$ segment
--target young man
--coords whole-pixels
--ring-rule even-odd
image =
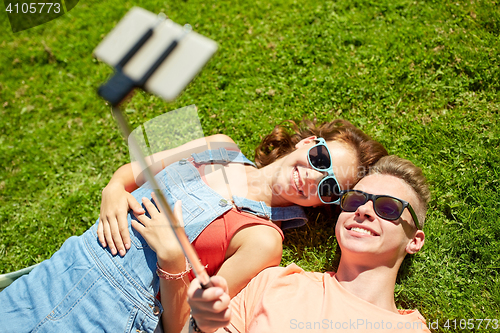
[[[269,268],[259,274],[230,302],[225,282],[221,277],[213,276],[212,281],[215,287],[201,290],[197,280],[193,280],[188,292],[189,301],[192,311],[190,332],[238,332],[242,333],[289,332],[305,331],[310,332],[429,332],[424,319],[417,310],[402,310],[395,308],[394,289],[398,270],[405,256],[419,251],[423,247],[425,235],[422,230],[430,194],[421,170],[410,162],[395,156],[388,156],[381,159],[363,179],[351,190],[343,193],[341,205],[342,210],[335,228],[337,240],[342,253],[337,273],[328,272],[324,273],[306,272],[294,264],[284,267]]]

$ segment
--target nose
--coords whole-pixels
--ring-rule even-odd
[[[323,179],[326,174],[322,172],[315,170],[311,168],[307,168],[305,172],[305,177],[304,181],[305,183],[304,189],[308,195],[317,195],[318,188],[319,182]]]
[[[305,181],[308,187],[309,187],[314,191],[316,191],[320,181],[327,175],[327,173],[315,170],[316,169],[308,168],[310,169],[306,169],[306,175],[305,173],[306,178]]]
[[[360,219],[362,220],[367,219],[371,222],[375,217],[376,213],[375,213],[372,200],[368,200],[366,203],[358,207],[355,212],[355,216]]]
[[[317,184],[320,180],[326,176],[327,176],[327,173],[325,172],[318,171],[312,168],[307,170],[307,178],[309,179]]]

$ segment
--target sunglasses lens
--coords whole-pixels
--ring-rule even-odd
[[[321,145],[319,145],[312,147],[309,151],[309,158],[312,165],[314,167],[320,170],[325,170],[329,169],[331,165],[331,161],[329,153],[325,146]]]
[[[341,206],[342,210],[349,212],[354,212],[362,205],[366,203],[367,199],[364,193],[352,191],[351,191],[344,194],[341,201]]]
[[[324,202],[328,203],[337,201],[339,199],[341,190],[338,183],[337,182],[334,178],[330,177],[329,178],[323,179],[320,183],[318,192]]]
[[[399,218],[401,214],[403,209],[403,205],[400,201],[390,197],[378,197],[375,202],[375,209],[378,215],[383,218],[389,220],[395,220]]]

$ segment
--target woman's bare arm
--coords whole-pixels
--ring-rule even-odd
[[[230,243],[230,247],[235,247],[236,251],[226,259],[216,275],[221,276],[227,281],[230,298],[234,297],[237,293],[247,285],[253,277],[266,268],[280,265],[282,254],[282,238],[279,232],[271,227],[263,225],[252,225],[241,230],[236,233]]]

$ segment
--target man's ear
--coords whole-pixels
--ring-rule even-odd
[[[410,254],[414,254],[420,251],[420,250],[423,246],[425,241],[425,233],[421,230],[417,230],[415,234],[408,244],[406,248],[406,252]]]
[[[305,138],[298,142],[295,146],[296,149],[300,148],[305,145],[315,142],[316,136],[311,136],[306,138]]]

